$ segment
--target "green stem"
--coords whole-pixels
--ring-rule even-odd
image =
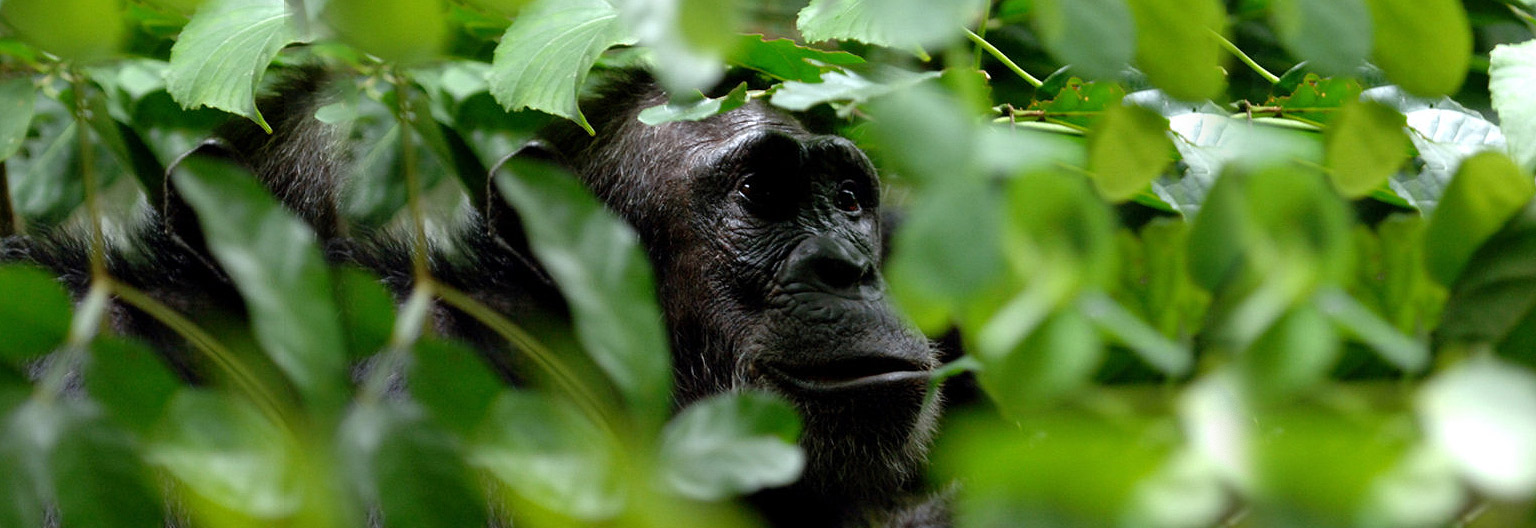
[[[92,282],[110,279],[106,268],[105,250],[106,243],[102,224],[102,213],[98,198],[98,193],[93,155],[94,151],[90,135],[91,128],[88,115],[86,92],[89,84],[83,72],[72,69],[70,74],[74,103],[74,115],[77,134],[78,155],[85,205],[88,213],[89,245],[89,265]]]
[[[524,353],[546,372],[562,390],[566,392],[583,411],[610,436],[620,439],[610,424],[613,420],[600,399],[551,351],[516,324],[474,298],[447,285],[438,284],[435,290],[440,299],[470,316],[490,328]]]
[[[18,224],[11,201],[10,192],[8,184],[8,174],[7,167],[4,161],[0,159],[0,238],[13,235],[19,232],[17,228]]]
[[[110,290],[120,299],[165,325],[212,361],[214,365],[227,374],[238,390],[245,394],[275,423],[287,429],[288,422],[277,399],[250,370],[244,367],[233,353],[195,323],[160,301],[128,285],[113,281]]]
[[[1036,88],[1041,86],[1043,82],[1025,71],[998,49],[979,35],[967,29],[966,32],[968,38],[1001,62],[1017,75]]]
[[[1235,56],[1242,62],[1265,79],[1272,84],[1278,83],[1280,79],[1276,76],[1258,64],[1250,57],[1234,44],[1219,33],[1213,30],[1208,30],[1211,36],[1215,38],[1222,47]]]
[[[412,139],[412,116],[409,104],[409,82],[399,71],[391,75],[395,88],[397,107],[395,112],[397,123],[401,133],[401,169],[407,193],[407,204],[411,219],[411,226],[413,238],[412,251],[413,274],[417,283],[430,280],[430,271],[428,257],[428,241],[425,228],[425,215],[422,202],[416,155]]]
[[[986,34],[991,8],[990,4],[987,9],[983,11],[980,21],[975,32],[976,38],[984,40]],[[981,43],[977,43],[973,55],[973,70],[981,70],[982,62],[982,54],[984,50]]]

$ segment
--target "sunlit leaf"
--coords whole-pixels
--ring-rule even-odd
[[[1325,378],[1342,351],[1340,340],[1331,323],[1313,306],[1301,305],[1292,309],[1277,320],[1242,353],[1240,364],[1246,380],[1245,384],[1257,397],[1267,401],[1289,397],[1314,386]]]
[[[1536,82],[1536,41],[1496,46],[1490,53],[1489,80],[1488,88],[1494,108],[1498,113],[1504,134],[1509,137],[1510,155],[1529,173],[1536,165],[1536,105],[1529,96],[1529,87]]]
[[[31,266],[8,264],[0,267],[0,290],[22,302],[0,302],[0,335],[6,336],[0,342],[0,359],[12,365],[19,366],[47,353],[62,343],[69,330],[71,315],[70,297],[52,274]]]
[[[1536,183],[1504,155],[1489,152],[1475,155],[1462,163],[1455,177],[1450,183],[1427,229],[1425,242],[1427,250],[1428,268],[1434,278],[1442,284],[1449,285],[1456,281],[1472,254],[1512,216],[1536,195]]]
[[[639,113],[638,119],[643,123],[651,125],[677,121],[696,121],[733,110],[748,102],[747,83],[742,83],[723,96],[684,103],[668,103],[645,109]]]
[[[503,394],[492,407],[486,429],[471,451],[470,462],[504,483],[521,498],[544,508],[578,519],[592,521],[611,518],[624,508],[625,497],[614,454],[598,429],[579,412],[570,406],[533,393],[508,392]]]
[[[758,393],[732,393],[699,401],[685,408],[662,432],[660,477],[669,489],[683,496],[701,500],[716,500],[765,488],[783,486],[798,478],[805,463],[805,455],[795,443],[800,433],[800,420],[793,407],[778,398]]]
[[[1476,115],[1452,109],[1424,108],[1408,111],[1407,122],[1410,129],[1409,137],[1418,153],[1418,170],[1398,172],[1389,183],[1394,192],[1427,215],[1432,214],[1447,186],[1465,158],[1485,150],[1504,151],[1507,143],[1500,127]]]
[[[1215,99],[1224,87],[1225,77],[1220,68],[1223,52],[1212,32],[1220,34],[1225,32],[1225,10],[1217,0],[1128,0],[1136,23],[1137,65],[1147,76],[1149,81],[1175,98],[1183,100]]]
[[[1527,368],[1480,356],[1467,361],[1431,379],[1415,397],[1416,408],[1425,424],[1426,433],[1431,444],[1451,457],[1461,472],[1478,490],[1491,495],[1512,500],[1524,499],[1536,490],[1536,452],[1529,447],[1536,444],[1536,377]]]
[[[905,90],[926,80],[939,77],[941,72],[914,73],[892,68],[880,70],[880,79],[872,79],[851,71],[834,71],[823,74],[820,82],[812,83],[793,81],[783,83],[769,100],[773,105],[790,110],[798,111],[807,110],[819,104],[838,102],[859,104],[880,96]]]
[[[282,48],[301,39],[291,22],[293,16],[284,0],[210,0],[190,21],[172,48],[171,67],[167,74],[167,90],[185,109],[208,106],[249,118],[265,129],[271,129],[255,106],[254,93],[267,67]]]
[[[128,26],[124,19],[124,6],[118,0],[74,0],[67,2],[57,2],[50,0],[8,0],[0,4],[0,19],[14,36],[61,58],[86,62],[109,58],[117,52],[126,39]]]
[[[1458,0],[1367,0],[1372,16],[1374,33],[1373,62],[1384,71],[1388,79],[1412,93],[1423,96],[1451,95],[1457,92],[1466,76],[1471,59],[1473,42],[1466,12]]]
[[[894,299],[925,331],[940,332],[948,328],[953,314],[998,283],[1007,268],[998,247],[1001,239],[1001,202],[992,190],[980,185],[954,185],[949,188],[926,196],[911,207],[910,215],[895,236],[893,253],[886,269]]]
[[[1348,199],[1363,197],[1377,188],[1409,158],[1409,144],[1403,134],[1405,116],[1392,108],[1372,101],[1346,104],[1325,131],[1326,162],[1330,170],[1329,175],[1336,189]]]
[[[1379,414],[1355,413],[1343,416],[1320,409],[1302,408],[1263,414],[1254,417],[1255,430],[1265,433],[1254,435],[1253,464],[1257,470],[1260,495],[1255,499],[1257,516],[1270,524],[1300,523],[1308,525],[1350,525],[1368,503],[1377,481],[1397,467],[1410,447],[1412,429]]]
[[[314,232],[275,201],[260,184],[242,170],[224,162],[200,159],[187,159],[172,178],[179,193],[196,212],[213,257],[221,263],[245,301],[258,342],[308,400],[322,409],[339,410],[346,376],[346,351],[325,261],[316,244]]]
[[[1310,66],[1325,74],[1342,75],[1350,73],[1364,63],[1371,51],[1373,31],[1370,12],[1364,0],[1271,0],[1271,19],[1282,43],[1296,58],[1308,61]]]
[[[303,506],[303,495],[298,483],[292,446],[277,427],[246,402],[208,391],[187,389],[174,396],[146,457],[176,479],[194,496],[194,519],[201,511],[228,521],[244,518],[249,522],[270,521],[291,517]]]
[[[1050,315],[1029,329],[1020,340],[1003,349],[975,355],[984,366],[977,376],[981,386],[998,406],[1012,417],[1023,417],[1031,411],[1047,407],[1084,385],[1104,358],[1103,343],[1089,320],[1072,310],[1062,310]]]
[[[448,5],[441,0],[329,0],[324,5],[324,18],[341,40],[383,60],[398,63],[411,63],[435,58],[447,42],[450,33],[446,14]]]
[[[635,42],[619,21],[619,11],[604,0],[536,0],[525,8],[506,32],[496,50],[490,77],[492,95],[508,110],[530,108],[569,119],[592,131],[577,105],[577,96],[589,70],[603,51],[615,45]]]
[[[534,253],[545,266],[570,305],[579,342],[620,391],[641,425],[658,425],[671,405],[671,351],[656,298],[650,262],[641,248],[635,232],[596,200],[575,177],[553,166],[515,160],[509,166],[511,173],[503,173],[494,178],[497,187],[521,215]]]

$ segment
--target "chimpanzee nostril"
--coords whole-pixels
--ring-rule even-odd
[[[876,276],[874,260],[846,239],[830,235],[818,235],[807,239],[798,245],[792,252],[780,278],[784,284],[799,284],[812,286],[833,293],[845,295],[859,294],[862,287],[872,285]]]

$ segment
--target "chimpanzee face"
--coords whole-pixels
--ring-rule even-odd
[[[672,335],[680,404],[721,391],[751,388],[779,392],[798,407],[806,422],[804,441],[810,459],[806,484],[824,495],[867,498],[902,490],[919,477],[937,408],[923,405],[929,374],[937,362],[928,342],[912,331],[887,304],[880,268],[879,182],[867,157],[845,138],[810,134],[793,121],[757,104],[701,121],[648,126],[622,119],[596,137],[580,171],[595,192],[637,228],[657,270],[659,293]]]

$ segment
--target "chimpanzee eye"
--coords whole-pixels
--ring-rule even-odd
[[[847,212],[853,213],[861,211],[861,206],[855,184],[851,181],[845,181],[840,184],[834,199],[834,204],[837,208]]]

